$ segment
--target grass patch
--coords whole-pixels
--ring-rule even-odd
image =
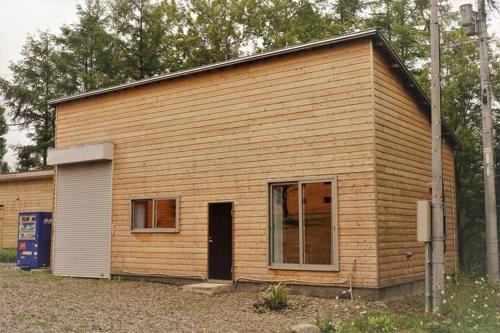
[[[0,263],[15,263],[16,261],[16,257],[17,253],[16,249],[6,248],[0,248]]]
[[[17,284],[13,283],[11,283],[7,282],[2,284],[2,288],[7,289],[15,289],[20,287]]]
[[[17,271],[9,272],[9,275],[10,274],[17,279],[24,279],[28,281],[30,282],[28,283],[43,283],[49,281],[55,281],[53,282],[69,279],[69,278],[61,276],[57,276],[52,274],[49,272],[32,272],[28,270],[19,270]]]
[[[365,332],[370,333],[415,332],[443,333],[462,332],[500,332],[500,284],[493,285],[488,283],[485,278],[474,279],[466,276],[459,276],[455,278],[447,277],[448,284],[441,313],[437,314],[424,314],[423,296],[410,296],[391,304],[387,309],[363,313],[363,314],[351,317],[338,324],[334,325],[328,317],[316,319],[317,326],[324,332],[357,333]]]
[[[325,314],[324,316],[320,317],[321,316],[316,317],[315,324],[316,326],[320,328],[320,333],[332,333],[336,332],[336,327],[331,315],[329,314]]]

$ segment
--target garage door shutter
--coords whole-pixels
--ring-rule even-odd
[[[80,277],[109,278],[110,274],[110,241],[111,221],[112,173],[111,162],[101,162],[59,166],[57,172],[57,181],[55,219],[55,233],[54,260],[53,271],[57,275]]]

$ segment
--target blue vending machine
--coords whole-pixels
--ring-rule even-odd
[[[48,212],[24,212],[19,214],[18,238],[17,255],[17,266],[23,268],[37,268],[50,266],[51,229],[52,223],[52,213]]]

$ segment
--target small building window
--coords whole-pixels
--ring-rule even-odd
[[[177,232],[179,228],[178,217],[178,198],[176,197],[160,198],[133,199],[131,200],[132,212],[132,219],[131,228],[133,232]]]
[[[269,184],[270,224],[270,268],[325,270],[338,270],[338,264],[337,201],[336,178],[327,181],[323,180],[313,181],[297,181],[274,183]]]

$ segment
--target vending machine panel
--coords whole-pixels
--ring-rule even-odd
[[[22,268],[37,268],[50,266],[51,229],[52,223],[52,213],[48,212],[24,212],[19,214],[18,240],[17,255],[17,265]]]

